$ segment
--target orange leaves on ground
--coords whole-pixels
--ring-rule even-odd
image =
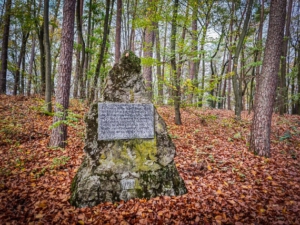
[[[2,159],[0,163],[0,222],[10,224],[120,224],[124,225],[137,224],[231,224],[239,225],[246,224],[300,224],[299,216],[300,212],[300,157],[299,116],[274,116],[272,132],[271,159],[265,159],[254,155],[247,150],[246,138],[250,131],[250,117],[244,113],[242,121],[235,121],[233,112],[224,110],[181,109],[183,126],[174,125],[174,113],[172,107],[159,107],[159,112],[165,120],[177,149],[177,154],[175,161],[177,168],[184,180],[188,191],[185,195],[176,197],[162,196],[148,200],[144,199],[135,199],[127,202],[103,203],[91,208],[76,209],[68,203],[71,183],[83,158],[83,140],[84,124],[82,120],[78,121],[75,128],[68,127],[68,145],[66,149],[51,149],[47,148],[50,132],[49,128],[53,118],[42,114],[38,110],[41,99],[0,96],[1,124],[8,129],[5,136],[1,134],[0,147],[0,152]],[[71,109],[82,115],[88,109],[74,100],[71,104]],[[289,140],[279,141],[279,137],[289,128],[294,133]],[[17,129],[12,129],[12,124],[19,124]],[[8,132],[13,132],[14,136]]]

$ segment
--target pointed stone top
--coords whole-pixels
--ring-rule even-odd
[[[107,77],[105,82],[105,86],[103,96],[103,102],[111,102],[134,103],[151,103],[151,101],[147,96],[145,87],[143,77],[141,73],[141,64],[140,66],[141,61],[132,51],[126,50],[123,54],[121,58],[120,63],[115,64],[109,73]]]

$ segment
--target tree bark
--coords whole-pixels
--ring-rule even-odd
[[[55,115],[52,123],[57,125],[52,130],[50,141],[49,145],[53,147],[65,147],[67,138],[67,127],[64,121],[66,120],[68,107],[69,107],[70,85],[72,66],[72,61],[74,38],[74,31],[75,9],[76,1],[72,0],[64,0],[63,13],[62,35],[61,42],[60,63],[59,68],[59,72],[57,80],[58,85],[57,87],[56,96]]]
[[[259,155],[260,156],[270,157],[270,138],[271,122],[276,91],[282,46],[286,11],[286,0],[271,0],[270,15],[268,31],[263,63],[262,72],[258,79],[258,85],[256,89],[254,114],[251,131],[250,142],[250,150]]]
[[[18,60],[17,65],[15,76],[15,80],[14,84],[13,95],[17,95],[19,90],[20,90],[20,73],[21,65],[22,61],[25,56],[26,48],[26,44],[29,36],[29,32],[26,33],[25,34],[23,30],[22,35],[22,40],[20,52]]]
[[[157,67],[156,65],[157,73],[157,80],[158,98],[158,104],[163,104],[163,94],[164,96],[163,92],[164,74],[162,74],[161,69],[161,60],[160,43],[160,35],[158,22],[156,22],[155,25],[155,37],[156,51]]]
[[[0,94],[6,94],[6,87],[7,74],[7,70],[8,50],[8,43],[9,35],[10,21],[10,17],[12,1],[11,0],[7,0],[6,4],[4,22],[3,34],[2,45],[1,63],[0,80]]]
[[[52,108],[51,97],[52,90],[51,67],[51,49],[49,35],[49,0],[44,0],[44,37],[45,57],[45,72],[46,80],[45,78],[46,83],[45,96],[45,108],[48,112],[52,112]]]
[[[171,30],[171,65],[175,88],[173,96],[174,98],[175,121],[176,126],[177,125],[181,125],[182,124],[181,120],[180,107],[180,79],[179,81],[177,76],[176,55],[176,43],[177,23],[177,18],[179,2],[178,0],[174,0],[173,12]]]
[[[153,59],[153,55],[154,37],[153,23],[151,19],[151,14],[153,13],[152,6],[152,0],[150,0],[148,1],[147,10],[147,18],[151,21],[147,25],[145,29],[145,34],[144,53],[144,58],[149,59],[149,60]],[[152,75],[152,65],[144,65],[144,76],[146,89],[148,93],[149,98],[151,99],[153,98]]]
[[[83,99],[87,97],[85,96],[89,96],[87,84],[86,85],[87,80],[87,76],[89,67],[90,55],[89,51],[86,51],[85,54],[85,58],[83,75],[83,79],[82,84],[80,90],[80,98]],[[91,27],[92,9],[92,0],[90,0],[89,3],[88,21],[87,36],[87,48],[90,49],[90,45]]]
[[[198,47],[197,19],[198,11],[198,1],[197,1],[193,4],[192,21],[192,41],[191,39],[192,43],[191,46],[192,58],[190,62],[190,71],[189,69],[191,83],[192,87],[191,93],[189,93],[188,98],[188,103],[191,104],[193,103],[193,99],[195,86],[197,83],[196,79],[197,66],[199,62],[195,58],[198,56],[194,53],[197,53]]]
[[[282,115],[287,112],[288,106],[287,108],[288,96],[288,88],[286,84],[287,64],[286,60],[287,54],[288,44],[290,37],[290,30],[291,18],[292,10],[293,0],[289,0],[288,9],[285,27],[285,36],[284,38],[282,52],[280,74],[279,83],[278,98],[278,102],[277,102],[279,110],[280,115]]]
[[[35,36],[33,36],[32,41],[32,45],[31,49],[29,65],[28,77],[27,84],[27,96],[30,96],[31,94],[31,86],[33,77],[32,72],[33,74],[33,66],[35,55],[35,42],[36,44]]]
[[[117,9],[116,24],[116,28],[115,45],[115,63],[119,63],[120,58],[121,54],[121,33],[122,15],[122,0],[117,0]]]

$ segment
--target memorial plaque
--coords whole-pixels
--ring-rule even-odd
[[[123,179],[125,180],[121,180],[121,184],[122,190],[124,190],[133,189],[135,186],[135,180],[133,179]]]
[[[98,103],[98,140],[109,140],[124,139],[147,138],[154,138],[154,113],[153,104],[122,103]]]

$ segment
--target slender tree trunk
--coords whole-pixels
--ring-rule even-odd
[[[280,76],[279,81],[278,100],[277,104],[278,104],[279,111],[280,115],[282,115],[287,112],[288,93],[288,89],[286,84],[286,80],[287,66],[286,68],[287,62],[286,63],[287,54],[288,44],[290,37],[290,30],[291,18],[292,10],[293,0],[289,0],[288,9],[285,27],[285,35],[283,43],[282,54],[281,61]]]
[[[174,79],[175,88],[174,95],[174,101],[175,119],[175,123],[176,125],[180,125],[182,124],[181,120],[180,109],[180,80],[178,79],[176,71],[177,71],[176,62],[176,43],[177,23],[177,18],[179,2],[178,0],[174,0],[173,13],[172,21],[171,34],[171,62],[172,72]]]
[[[67,138],[67,125],[62,121],[65,121],[67,116],[67,111],[69,106],[70,86],[71,75],[72,67],[72,61],[74,38],[74,31],[75,9],[76,1],[72,0],[64,0],[63,13],[62,35],[61,42],[61,50],[60,57],[59,74],[57,79],[58,87],[57,85],[56,98],[55,113],[56,115],[53,120],[53,124],[58,124],[52,130],[50,141],[49,145],[55,147],[65,147]],[[62,114],[62,116],[59,115]]]
[[[39,31],[38,35],[40,50],[40,67],[41,79],[41,83],[40,94],[44,95],[45,94],[46,84],[46,80],[45,69],[46,71],[45,64],[45,48],[43,40],[44,40],[44,26],[42,25]]]
[[[222,62],[223,67],[221,72],[220,74],[220,78],[218,94],[219,101],[218,102],[218,109],[222,109],[224,106],[224,99],[222,98],[225,97],[225,93],[224,92],[224,96],[223,95],[224,90],[222,88],[222,84],[225,90],[226,88],[226,80],[225,76],[223,80],[223,77],[226,65],[228,62],[228,60],[225,64],[227,49],[226,46],[225,46],[223,58],[223,64]]]
[[[73,97],[76,98],[78,97],[78,82],[79,84],[79,89],[82,89],[84,85],[84,80],[83,76],[85,57],[85,43],[83,38],[82,27],[82,22],[83,8],[84,0],[77,0],[76,15],[77,26],[78,34],[78,43],[81,48],[77,53],[78,54],[76,62],[76,73],[74,81],[74,89]],[[75,83],[76,80],[77,83]],[[79,91],[82,92],[82,90]]]
[[[270,15],[268,31],[263,63],[262,72],[258,79],[259,84],[256,90],[254,114],[251,131],[250,144],[250,150],[261,156],[270,157],[270,138],[271,122],[276,91],[282,46],[283,42],[284,29],[286,9],[286,0],[271,0]]]
[[[57,21],[58,13],[60,8],[61,0],[56,0],[56,4],[54,12],[53,21]],[[54,26],[51,26],[51,34],[54,34],[55,30],[58,27]],[[49,38],[50,42],[50,46],[52,46],[54,35],[51,35]]]
[[[33,66],[35,55],[35,42],[36,44],[35,36],[33,36],[32,40],[32,44],[30,56],[29,67],[28,75],[27,88],[27,96],[30,96],[31,94],[31,86],[33,77],[32,72],[33,74]]]
[[[261,57],[263,49],[262,43],[262,39],[264,20],[264,5],[265,1],[263,0],[261,0],[260,19],[258,34],[257,41],[257,47],[258,49],[254,57],[254,62],[258,62],[261,61]],[[249,99],[250,97],[249,104],[249,109],[248,114],[252,110],[254,105],[253,102],[253,98],[254,80],[256,76],[257,80],[261,71],[261,65],[260,67],[259,65],[255,67],[253,71],[253,78],[251,79],[250,86],[250,94]]]
[[[135,0],[134,3],[134,8],[132,18],[131,32],[130,33],[129,49],[134,52],[135,50],[134,40],[135,38],[135,29],[134,22],[136,18],[136,14],[138,2],[138,0]]]
[[[88,88],[86,82],[87,84],[87,77],[89,66],[90,55],[89,51],[86,51],[85,54],[84,70],[83,75],[83,81],[80,90],[80,98],[83,99],[87,97],[85,96],[89,96],[88,93]],[[89,3],[88,23],[87,34],[87,48],[90,48],[90,44],[91,28],[92,9],[92,0],[90,0]]]
[[[25,70],[26,66],[25,61],[25,55],[22,60],[21,67],[22,68],[21,73],[21,84],[20,91],[20,95],[24,95],[25,91]]]
[[[153,24],[150,18],[151,18],[151,14],[154,13],[152,9],[152,0],[149,0],[148,2],[147,13],[147,17],[151,24],[147,24],[145,31],[145,35],[144,52],[144,58],[152,59],[153,57],[154,34],[154,31]],[[152,65],[145,65],[144,68],[144,76],[146,89],[148,93],[149,98],[152,99],[153,97],[153,90],[152,83],[153,85],[152,78]]]
[[[25,33],[23,31],[22,36],[22,42],[19,57],[17,64],[17,66],[16,70],[14,86],[13,95],[17,95],[19,89],[20,92],[20,78],[21,72],[20,74],[21,65],[22,61],[25,56],[26,46],[27,41],[29,36],[29,32]]]
[[[99,60],[98,60],[95,72],[95,74],[93,82],[93,87],[92,87],[89,101],[90,103],[95,99],[95,95],[98,81],[98,79],[100,75],[100,70],[104,60],[104,58],[106,46],[109,30],[109,24],[110,4],[110,0],[106,0],[106,11],[104,25],[103,39],[101,44]]]
[[[1,62],[0,81],[0,94],[6,94],[6,89],[7,71],[8,51],[9,30],[10,26],[10,17],[12,1],[11,0],[7,0],[6,4],[4,20],[3,36],[2,43],[2,47],[1,51],[2,51],[1,58]]]
[[[297,85],[298,89],[297,87],[298,93],[297,92],[298,97],[297,100],[295,104],[296,112],[296,114],[300,115],[300,42],[298,42],[298,56],[297,60],[298,66],[297,81]]]
[[[158,63],[157,64],[157,80],[158,98],[158,104],[163,104],[163,98],[164,96],[163,91],[164,75],[161,71],[161,62],[160,45],[160,35],[158,21],[155,25],[156,28],[155,33],[156,52],[156,58]]]
[[[51,95],[52,91],[51,68],[51,51],[49,35],[49,0],[44,0],[44,37],[45,57],[45,71],[46,79],[45,102],[46,105],[45,108],[48,112],[52,112]]]
[[[166,54],[167,38],[167,29],[168,25],[167,21],[165,22],[164,35],[163,50],[163,58],[162,67],[162,71],[163,77],[165,77],[164,74],[165,74]],[[165,82],[165,80],[162,81]]]
[[[122,15],[122,0],[117,0],[117,10],[116,27],[115,45],[115,63],[119,63],[119,62],[121,55],[120,48],[121,50],[121,33]]]
[[[244,40],[248,30],[248,26],[250,19],[254,0],[249,0],[247,8],[246,17],[244,22],[243,29],[236,48],[233,61],[233,71],[234,73],[232,77],[232,81],[235,99],[235,114],[237,117],[237,119],[241,119],[241,113],[243,108],[242,103],[242,81],[241,77],[238,76],[238,72],[237,72],[239,56],[242,49]]]
[[[198,47],[197,19],[198,9],[198,1],[197,1],[193,3],[192,22],[192,41],[191,48],[192,58],[190,62],[190,70],[189,70],[192,87],[191,93],[189,93],[188,98],[188,103],[191,104],[193,103],[193,99],[195,86],[197,84],[196,80],[197,64],[199,63],[198,60],[194,59],[198,56],[194,53],[197,53]]]

